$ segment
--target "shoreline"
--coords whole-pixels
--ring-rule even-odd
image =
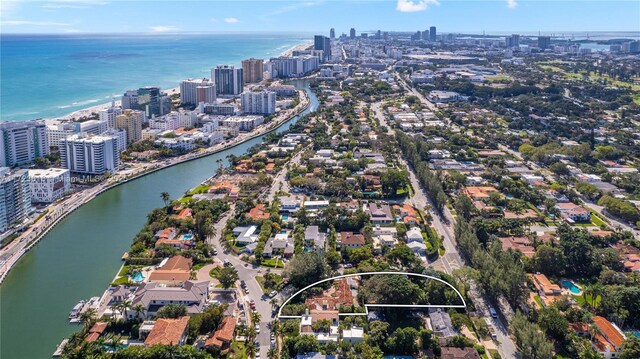
[[[19,243],[29,239],[26,245],[12,256],[2,267],[2,273],[0,273],[0,286],[11,270],[29,250],[37,244],[63,219],[104,192],[142,177],[173,166],[212,155],[233,148],[256,138],[275,131],[283,125],[309,108],[311,103],[309,95],[305,90],[298,89],[299,93],[303,96],[305,101],[301,101],[297,108],[293,109],[291,113],[279,121],[271,123],[253,133],[246,133],[244,137],[218,147],[214,146],[196,153],[190,153],[177,157],[157,163],[144,167],[141,171],[123,179],[113,176],[115,180],[111,183],[103,183],[76,193],[59,203],[52,203],[55,206],[64,204],[61,211],[59,206],[51,213],[56,217],[47,225],[47,218],[40,218],[46,223],[42,229],[35,225],[39,222],[33,223],[31,227],[15,239],[13,243]],[[34,238],[28,238],[36,231]],[[67,208],[68,202],[73,204]],[[74,199],[77,195],[83,197]]]
[[[72,121],[84,117],[91,117],[94,113],[96,114],[101,110],[111,107],[111,101],[103,103],[80,109],[59,117],[49,118],[42,118],[46,121]],[[304,43],[293,46],[282,52],[279,56],[286,57],[292,56],[293,52],[304,50],[312,46],[313,42],[311,41],[305,41]],[[180,86],[179,86],[162,91],[170,95],[171,95],[180,93]],[[115,98],[114,102],[116,106],[120,106],[121,100]]]

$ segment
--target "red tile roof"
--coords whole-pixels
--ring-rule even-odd
[[[620,347],[625,339],[624,335],[605,318],[600,316],[594,316],[594,323],[598,328],[604,337],[616,348]]]
[[[188,315],[177,319],[168,319],[164,318],[158,319],[149,334],[144,343],[146,346],[150,346],[158,344],[167,345],[178,345],[185,332],[189,319]]]
[[[235,329],[236,323],[236,319],[232,317],[225,317],[220,327],[209,336],[205,342],[205,346],[215,346],[220,348],[224,345],[227,344],[233,340],[233,334]]]
[[[247,216],[254,220],[258,221],[257,220],[267,219],[271,216],[270,215],[267,211],[266,213],[266,208],[264,204],[258,204],[247,213]]]

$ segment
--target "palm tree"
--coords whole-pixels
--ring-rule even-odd
[[[111,304],[109,308],[110,308],[111,312],[111,317],[110,319],[113,323],[116,312],[119,310],[119,303],[113,303],[115,304]]]
[[[126,300],[121,303],[120,304],[119,308],[121,313],[121,316],[125,317],[126,313],[128,309],[131,309],[131,301],[127,300]]]
[[[144,318],[145,312],[146,314],[146,309],[144,305],[140,304],[138,304],[134,306],[133,305],[132,310],[134,310],[136,314],[136,319],[140,319]]]
[[[268,350],[267,354],[268,358],[271,359],[276,359],[277,357],[277,352],[275,348],[273,347],[272,347]]]
[[[252,340],[249,341],[245,343],[245,347],[247,352],[248,357],[253,358],[255,357],[256,351],[256,345],[254,341]]]
[[[261,314],[257,312],[253,312],[252,315],[252,323],[256,324],[260,324]]]
[[[97,314],[95,309],[94,308],[90,308],[84,312],[80,314],[80,320],[83,324],[84,326],[84,330],[88,330],[89,326],[92,325],[95,319],[96,314]]]
[[[161,194],[161,198],[165,204],[165,206],[169,206],[168,205],[170,201],[170,194],[167,192],[162,192]]]

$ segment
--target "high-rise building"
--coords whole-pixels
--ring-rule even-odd
[[[47,155],[50,151],[47,145],[46,128],[44,121],[5,121],[0,123],[0,166],[14,166],[32,162],[37,158]]]
[[[251,92],[253,91],[246,91],[241,94],[241,106],[243,114],[250,114],[269,115],[275,113],[276,107],[276,93],[269,91]]]
[[[350,39],[355,39],[356,37],[356,32],[355,28],[351,28],[350,31]]]
[[[123,96],[121,101],[123,109],[128,109],[144,111],[147,118],[151,118],[153,116],[160,116],[170,112],[171,110],[171,101],[167,95],[161,92],[160,87],[143,87],[136,90],[128,90]]]
[[[421,32],[421,34],[420,39],[425,41],[429,41],[430,39],[430,34],[429,30],[425,30]]]
[[[122,114],[122,108],[118,107],[115,106],[115,100],[112,100],[112,105],[108,108],[99,111],[99,119],[102,121],[107,121],[107,124],[109,128],[115,128],[116,122],[116,116]]]
[[[319,67],[319,58],[316,56],[305,55],[303,56],[286,57],[270,58],[270,64],[271,78],[284,78],[297,77],[318,69]]]
[[[331,58],[331,42],[330,38],[327,37],[322,35],[315,35],[314,38],[314,50],[319,50],[323,51],[323,61],[329,61]]]
[[[107,120],[88,120],[90,121],[78,122],[63,122],[56,124],[51,124],[46,126],[46,130],[47,144],[49,148],[59,146],[61,140],[73,134],[82,132],[96,135],[107,131],[109,127]]]
[[[550,48],[551,41],[551,37],[549,36],[539,36],[537,41],[538,43],[538,48],[542,49],[543,50]]]
[[[513,47],[518,48],[519,46],[519,35],[517,34],[512,34],[514,35],[505,38],[505,45],[508,47]]]
[[[263,59],[250,58],[242,61],[242,69],[243,73],[244,83],[260,83],[263,79],[264,67],[264,63]]]
[[[218,95],[239,95],[243,90],[244,83],[243,76],[243,70],[240,68],[236,69],[234,66],[224,65],[220,65],[213,69],[212,70],[212,77],[214,80],[216,87],[216,91]]]
[[[117,137],[103,135],[93,136],[81,133],[70,136],[63,140],[60,149],[62,167],[68,169],[72,172],[81,174],[94,175],[101,175],[107,172],[116,173],[120,165],[120,160],[117,141]]]
[[[436,41],[437,37],[436,31],[436,27],[435,26],[431,26],[429,30],[429,41],[434,42]]]
[[[335,30],[336,29],[332,28],[330,30],[330,36],[328,36],[332,39],[335,39]]]
[[[54,202],[70,189],[70,172],[68,169],[52,168],[47,169],[39,169],[29,170],[28,173],[31,195],[31,201],[34,203],[47,203]]]
[[[141,140],[142,136],[142,125],[144,121],[144,112],[140,111],[127,109],[121,115],[117,116],[116,121],[116,128],[125,130],[127,134],[127,145]]]
[[[182,104],[192,105],[196,105],[200,102],[211,103],[215,102],[216,98],[215,86],[214,82],[206,78],[201,79],[188,79],[181,82],[180,87],[180,99]]]
[[[21,170],[11,171],[7,166],[0,168],[0,232],[4,232],[13,225],[22,222],[32,210],[31,203],[31,191],[29,183],[28,170]]]

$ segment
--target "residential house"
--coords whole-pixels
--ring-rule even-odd
[[[233,334],[235,330],[236,324],[236,319],[230,316],[226,316],[223,320],[222,324],[208,337],[204,343],[204,346],[207,347],[211,346],[216,348],[222,352],[228,350],[233,339]]]
[[[149,281],[174,286],[181,286],[186,281],[190,279],[192,262],[192,259],[178,255],[170,258],[158,269],[152,271],[149,277]]]
[[[310,312],[308,311],[301,317],[300,327],[299,331],[301,335],[313,335],[320,344],[325,344],[330,341],[337,342],[339,337],[338,316],[338,310],[311,310]],[[314,330],[313,325],[322,320],[330,321],[328,331],[322,330]]]
[[[289,235],[289,233],[278,233],[272,238],[268,239],[264,247],[263,256],[266,257],[272,257],[278,255],[289,257],[293,255],[295,249],[295,245],[292,238]]]
[[[420,243],[424,242],[424,238],[421,231],[419,227],[413,227],[406,232],[407,242],[407,243],[418,242]]]
[[[301,201],[297,198],[293,196],[288,196],[290,197],[284,197],[280,198],[280,202],[281,206],[280,210],[284,212],[294,213],[301,209]]]
[[[469,186],[464,188],[463,193],[468,196],[472,200],[484,200],[490,198],[490,193],[499,191],[493,186]]]
[[[535,252],[535,249],[532,244],[530,238],[523,236],[517,237],[513,236],[511,237],[503,237],[499,238],[502,245],[502,249],[506,251],[506,250],[510,248],[522,252],[525,256],[530,258],[534,256]]]
[[[87,342],[94,342],[100,337],[107,327],[109,323],[101,321],[97,322],[90,328],[88,333],[84,340]]]
[[[342,305],[350,306],[354,304],[354,294],[348,281],[344,279],[334,281],[333,285],[322,293],[308,298],[305,301],[305,306],[311,309],[312,314],[314,310],[319,311],[324,311],[339,310]]]
[[[617,357],[617,353],[626,337],[622,331],[616,326],[605,318],[600,316],[593,316],[594,324],[598,329],[599,333],[594,336],[592,343],[592,347],[601,355],[606,359],[612,359]]]
[[[256,242],[258,237],[257,232],[258,226],[252,225],[247,227],[237,227],[233,228],[232,233],[236,236],[236,243],[241,245],[245,245],[250,244]]]
[[[303,205],[306,211],[315,211],[320,210],[327,207],[329,205],[329,201],[325,200],[319,200],[315,201],[304,201]]]
[[[436,336],[444,338],[449,338],[454,336],[457,334],[455,329],[452,324],[451,319],[448,313],[441,308],[437,308],[429,310],[429,321],[431,329]]]
[[[325,233],[321,233],[318,226],[308,226],[305,230],[304,235],[305,245],[308,247],[312,247],[320,251],[324,251],[326,242],[326,237]]]
[[[532,280],[534,285],[540,296],[547,296],[558,295],[562,293],[561,287],[556,284],[551,283],[547,277],[543,274],[538,273],[536,274],[531,274],[530,277]]]
[[[194,314],[201,313],[208,297],[208,289],[209,281],[199,281],[187,280],[179,287],[166,286],[160,283],[150,282],[142,283],[135,292],[131,307],[142,305],[145,309],[145,313],[140,313],[133,311],[127,311],[127,315],[128,319],[133,319],[139,316],[146,318],[154,317],[159,309],[168,304],[181,304],[186,306],[188,314]]]
[[[145,346],[162,345],[184,345],[186,338],[186,330],[190,316],[184,316],[176,319],[163,318],[157,319],[151,331],[148,335],[144,342]]]
[[[467,347],[466,348],[448,347],[442,347],[441,352],[440,359],[481,359],[481,357],[476,349]]]
[[[352,232],[340,232],[340,238],[338,238],[340,246],[347,248],[357,248],[365,245],[365,239],[364,235],[360,234],[355,234]]]
[[[270,218],[270,214],[267,210],[264,204],[257,204],[256,206],[249,211],[246,215],[248,217],[252,220],[256,222],[262,220]]]
[[[365,213],[366,211],[370,216],[371,222],[375,225],[387,225],[393,223],[394,219],[389,206],[390,205],[386,204],[378,205],[374,203],[370,203],[365,209]]]
[[[570,202],[565,203],[557,203],[555,207],[559,210],[561,215],[564,220],[570,223],[579,222],[590,222],[590,218],[591,214],[588,210],[583,207]]]
[[[417,210],[409,204],[406,203],[401,206],[397,205],[393,206],[395,212],[398,217],[402,218],[403,222],[408,226],[417,226],[420,222]]]
[[[348,343],[355,344],[364,341],[364,329],[361,327],[352,326],[352,327],[347,329],[343,329],[342,336],[343,341],[350,342]]]

